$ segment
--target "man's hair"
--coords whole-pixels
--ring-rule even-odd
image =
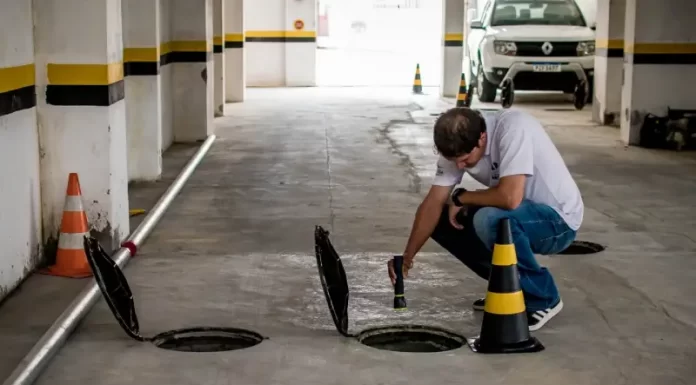
[[[434,126],[434,141],[437,151],[443,156],[447,158],[452,158],[467,154],[477,147],[481,134],[486,132],[486,125],[485,120],[479,111],[464,107],[459,107],[448,110],[437,119]]]

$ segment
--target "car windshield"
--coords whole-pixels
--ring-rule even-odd
[[[490,25],[494,26],[517,25],[557,25],[586,26],[585,21],[576,3],[572,0],[502,0],[496,2],[492,15]]]

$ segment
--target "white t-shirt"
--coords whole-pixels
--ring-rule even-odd
[[[573,230],[578,230],[583,220],[584,204],[579,190],[557,149],[539,121],[524,111],[513,109],[506,109],[490,112],[482,112],[486,121],[488,137],[485,154],[475,167],[459,170],[454,163],[441,156],[437,163],[437,170],[433,184],[440,186],[453,186],[460,183],[465,172],[485,186],[492,187],[497,185],[500,178],[511,175],[527,175],[524,198],[539,203],[548,205],[556,211]]]

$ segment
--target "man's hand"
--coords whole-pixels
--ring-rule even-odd
[[[454,186],[443,186],[433,185],[430,189],[427,195],[419,206],[414,221],[406,247],[403,253],[403,276],[407,279],[409,270],[413,268],[414,257],[425,243],[430,237],[439,222],[444,206],[447,202]],[[387,262],[388,268],[388,273],[393,286],[396,282],[396,277],[394,272],[392,259]]]
[[[448,209],[449,215],[449,220],[451,225],[455,228],[461,231],[464,227],[457,220],[456,218],[457,214],[465,207],[458,207],[453,204],[450,204]]]
[[[404,279],[408,277],[408,271],[412,268],[414,259],[413,256],[409,257],[404,255],[403,266],[403,275]],[[390,258],[387,264],[388,266],[388,273],[393,286],[396,284],[396,277],[394,268],[393,263],[393,259]]]

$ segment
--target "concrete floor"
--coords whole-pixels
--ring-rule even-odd
[[[435,159],[430,131],[434,114],[451,104],[431,95],[413,97],[408,89],[309,89],[251,90],[245,104],[227,106],[229,116],[218,120],[219,139],[135,259],[124,269],[134,294],[143,335],[192,326],[228,326],[252,329],[271,338],[252,348],[224,353],[186,353],[167,351],[130,339],[120,328],[103,300],[97,304],[39,380],[39,384],[382,384],[470,383],[475,384],[693,384],[696,373],[696,304],[692,299],[696,266],[696,209],[693,203],[696,169],[695,154],[652,151],[620,146],[616,128],[598,127],[590,122],[590,111],[548,111],[573,106],[556,98],[519,95],[517,107],[530,109],[545,122],[583,192],[586,205],[585,220],[579,238],[609,246],[604,253],[582,256],[539,257],[554,273],[565,302],[564,311],[535,335],[547,346],[544,352],[528,355],[485,356],[472,353],[467,347],[446,353],[426,354],[395,353],[373,349],[338,335],[331,320],[319,282],[313,252],[313,229],[318,223],[331,231],[333,243],[344,260],[351,288],[350,331],[386,324],[421,323],[444,326],[471,337],[479,332],[481,316],[470,311],[470,302],[486,292],[486,284],[431,242],[426,246],[405,286],[410,312],[395,315],[391,309],[392,289],[386,275],[386,258],[402,251],[416,206],[428,189]],[[0,376],[6,377],[38,338],[86,282],[34,276],[0,310]],[[167,173],[161,182],[132,187],[133,207],[150,207],[196,148],[178,145],[166,154]]]

